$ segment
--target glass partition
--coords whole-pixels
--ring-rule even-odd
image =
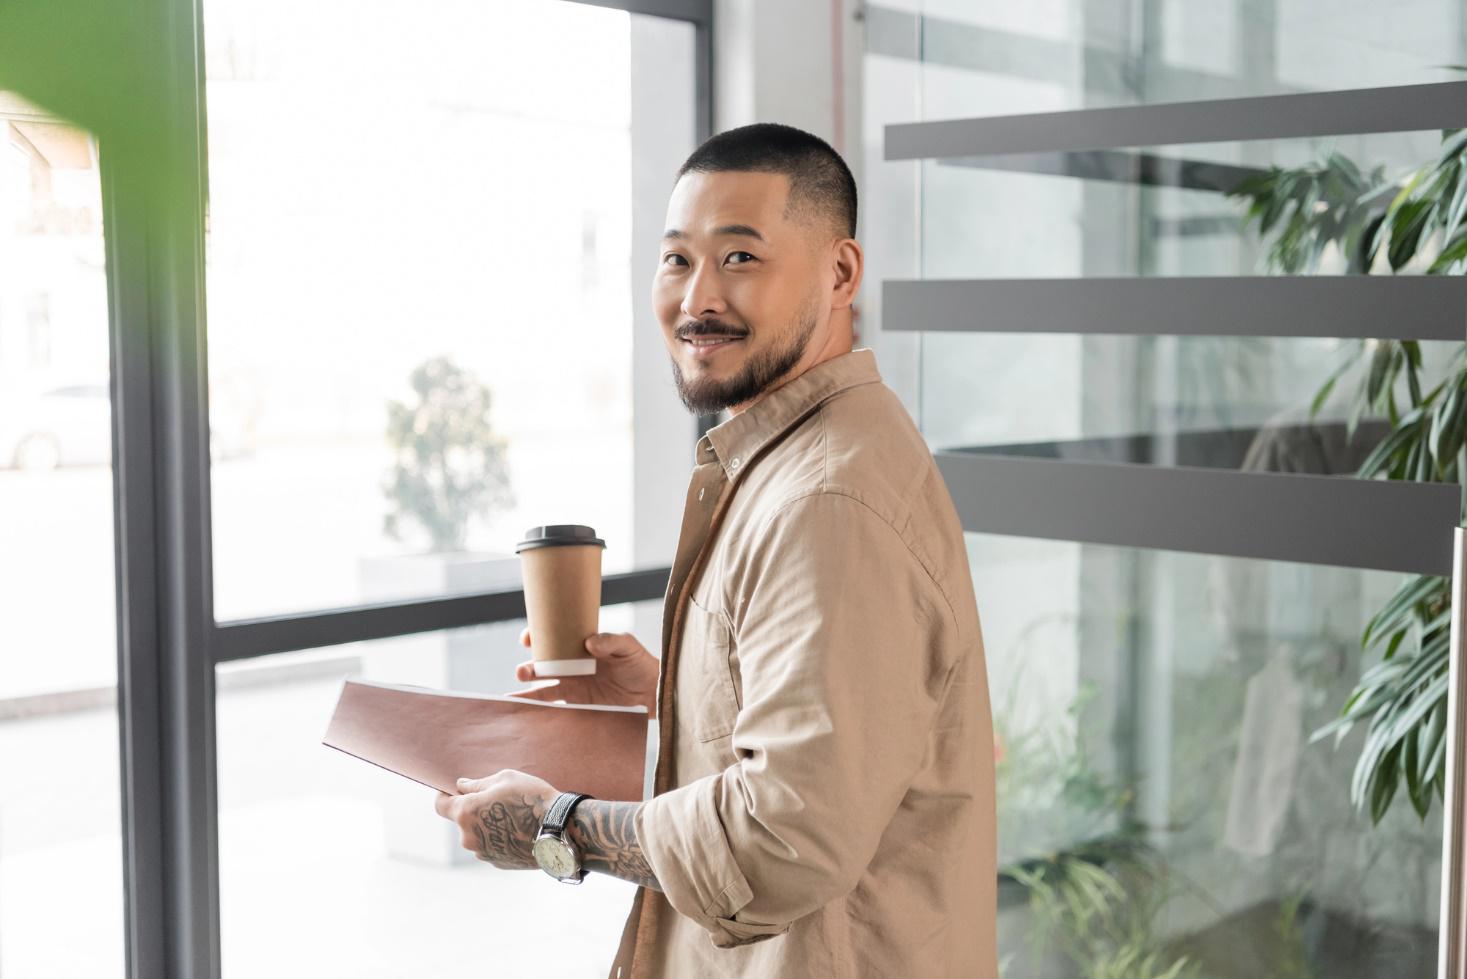
[[[1347,11],[1323,0],[1245,0],[1208,5],[1175,0],[1085,5],[1053,0],[1018,5],[964,0],[889,0],[873,7],[874,49],[889,51],[920,44],[927,85],[924,119],[1259,96],[1449,81],[1459,77],[1450,67],[1461,63],[1462,15],[1459,0],[1428,0],[1407,4],[1351,4]]]
[[[1350,418],[1371,359],[1359,340],[1244,337],[1153,337],[924,333],[921,403],[924,431],[934,449],[966,449],[1092,461],[1341,475],[1356,472],[1387,429],[1381,418],[1367,415],[1350,432]],[[1443,379],[1461,345],[1424,340],[1421,384],[1426,390]],[[1401,404],[1406,405],[1406,379],[1400,378]],[[1325,390],[1333,375],[1343,375]]]
[[[1153,956],[1153,970],[1116,974],[1155,976],[1185,958],[1193,976],[1418,977],[1434,971],[1442,826],[1438,815],[1423,821],[1401,804],[1378,827],[1351,806],[1348,787],[1363,733],[1359,728],[1339,746],[1310,737],[1333,718],[1362,672],[1358,638],[1366,621],[1404,579],[1395,574],[969,534],[969,553],[983,621],[997,739],[1000,863],[1005,875],[1000,948],[1012,960],[1004,976],[1092,976],[1098,962]]]
[[[1428,494],[1456,518],[1455,487],[1377,486],[1289,476],[1353,476],[1423,394],[1462,383],[1461,263],[1438,263],[1450,234],[1385,223],[1391,205],[1436,194],[1417,214],[1449,209],[1461,146],[1421,106],[1451,126],[1467,59],[1467,4],[1452,0],[1367,9],[1300,0],[1213,4],[1003,4],[910,0],[872,8],[867,53],[867,185],[871,280],[887,283],[864,333],[943,464],[968,522],[994,533],[967,536],[988,657],[998,739],[1001,951],[1005,977],[1403,977],[1435,974],[1443,822],[1439,804],[1418,817],[1402,788],[1378,824],[1351,799],[1364,724],[1339,743],[1310,738],[1339,714],[1383,647],[1362,648],[1363,629],[1408,579],[1401,574],[1178,551],[1254,547],[1261,533],[1303,541],[1266,506],[1251,514],[1223,503],[1293,495],[1295,512],[1349,513],[1320,532],[1335,541],[1393,541]],[[1355,89],[1383,87],[1417,122],[1372,121],[1364,133],[1301,138],[1284,123],[1315,124],[1300,101],[1228,108],[1226,99],[1337,93],[1345,117],[1367,111]],[[1165,525],[1168,551],[1013,537],[1095,522],[1088,505],[1130,521],[1135,540],[1097,530],[1091,539],[1131,545]],[[1289,290],[1340,316],[1299,329],[1251,300]],[[961,136],[1020,133],[1041,150],[953,148]],[[1040,491],[1041,484],[1143,488],[1102,501]],[[1036,296],[1063,321],[1003,329]],[[1155,137],[1111,143],[1098,121],[1126,118]],[[1451,324],[1423,325],[1436,288],[1452,290]],[[1345,300],[1379,288],[1411,303],[1367,309]],[[1459,474],[1417,464],[1391,478],[1457,481]],[[1024,129],[1002,118],[1022,113],[1063,113]],[[1199,119],[1228,119],[1235,132],[1197,133]],[[1021,530],[982,516],[999,511],[1028,518]],[[990,119],[983,129],[938,126],[956,119]],[[1077,512],[1045,516],[1043,507],[1063,498]],[[972,461],[976,453],[1056,461]],[[1113,282],[1104,310],[1084,304]],[[1168,114],[1156,108],[1177,101],[1199,105]]]

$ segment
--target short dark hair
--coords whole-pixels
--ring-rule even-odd
[[[678,179],[690,172],[768,172],[788,175],[790,186],[786,217],[793,211],[805,213],[828,222],[832,229],[848,237],[855,237],[857,221],[857,188],[850,170],[842,158],[827,142],[812,134],[791,126],[775,123],[757,123],[736,128],[714,135],[699,146],[678,171]]]

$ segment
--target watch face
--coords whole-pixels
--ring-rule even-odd
[[[552,876],[564,878],[575,875],[579,869],[576,858],[571,848],[564,841],[552,836],[545,836],[534,840],[533,852],[539,866]]]

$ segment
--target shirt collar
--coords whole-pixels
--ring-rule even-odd
[[[717,458],[731,483],[748,466],[767,444],[797,423],[824,401],[837,393],[856,386],[881,380],[876,365],[874,352],[868,348],[859,348],[818,364],[764,396],[743,412],[712,428],[698,441],[694,463],[701,464]]]

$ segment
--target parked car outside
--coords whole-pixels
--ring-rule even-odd
[[[78,383],[49,383],[8,391],[0,390],[0,468],[42,473],[64,466],[105,466],[111,463],[111,418],[110,391],[106,382],[87,381]],[[212,411],[211,451],[214,462],[250,454],[254,447],[252,419],[248,413],[234,410],[236,399],[226,399]]]

